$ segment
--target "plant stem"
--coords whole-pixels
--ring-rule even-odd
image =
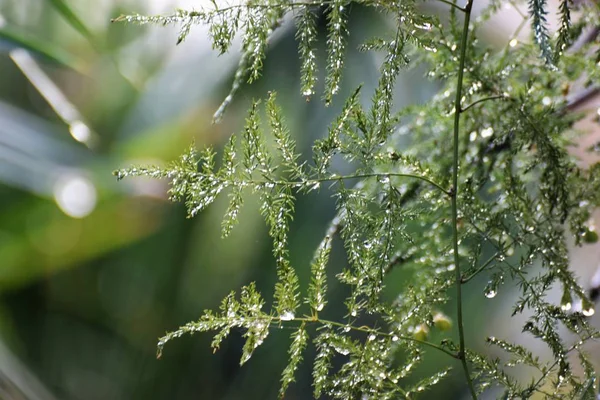
[[[465,9],[461,7],[450,1],[446,0],[437,0],[459,10],[463,12],[465,12]]]
[[[453,164],[452,179],[451,198],[453,237],[453,250],[456,275],[457,315],[457,322],[459,337],[459,348],[458,357],[461,362],[472,399],[477,400],[477,396],[467,363],[465,349],[465,339],[462,306],[462,278],[458,248],[459,235],[458,232],[458,209],[457,205],[458,191],[459,147],[459,136],[460,118],[462,110],[461,105],[462,92],[468,34],[473,0],[468,0],[464,10],[464,22],[461,41],[459,67],[456,92],[453,137]]]
[[[396,337],[399,340],[416,342],[420,344],[440,351],[456,359],[456,354],[434,343],[408,336],[400,335],[395,335],[391,333],[382,332],[367,326],[356,326],[328,320],[321,319],[317,317],[297,317],[291,320],[306,323],[318,323],[326,325],[336,326],[342,328],[350,328],[351,330],[358,331],[380,336]]]
[[[467,111],[469,109],[474,106],[483,102],[492,100],[505,98],[507,96],[501,95],[496,95],[492,96],[483,98],[477,100],[465,107],[461,109],[461,112]]]

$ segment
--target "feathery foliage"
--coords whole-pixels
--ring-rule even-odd
[[[585,320],[595,309],[570,267],[567,241],[571,235],[578,245],[592,237],[588,221],[591,211],[600,204],[600,165],[582,170],[567,151],[578,115],[571,113],[564,88],[585,77],[592,84],[599,79],[595,60],[587,55],[594,43],[568,50],[575,33],[598,22],[598,9],[587,4],[587,14],[573,24],[568,0],[560,1],[558,37],[553,39],[545,17],[549,12],[546,0],[528,1],[533,41],[507,45],[500,49],[488,48],[477,39],[482,24],[505,2],[493,0],[478,21],[472,22],[473,0],[463,4],[439,0],[450,16],[449,20],[428,14],[420,1],[369,0],[357,2],[387,16],[396,26],[387,38],[367,38],[361,50],[384,53],[378,84],[367,107],[360,102],[361,87],[351,94],[325,136],[314,143],[311,163],[302,163],[273,92],[265,103],[266,122],[262,123],[260,101],[252,102],[243,132],[227,141],[218,168],[213,148],[197,152],[193,145],[179,160],[164,167],[132,167],[118,171],[116,177],[142,176],[169,179],[171,200],[184,202],[192,218],[227,190],[230,201],[222,225],[222,236],[231,234],[247,192],[257,193],[272,244],[277,277],[273,304],[269,311],[253,283],[242,289],[239,301],[233,293],[224,299],[219,312],[206,311],[202,317],[159,339],[159,356],[166,342],[188,333],[213,331],[215,351],[233,329],[241,330],[246,340],[240,362],[244,364],[273,328],[284,325],[293,329],[288,364],[281,377],[281,397],[291,383],[309,342],[316,347],[312,374],[315,397],[378,399],[415,398],[450,373],[444,368],[414,385],[406,380],[429,352],[439,352],[454,360],[472,399],[499,389],[503,398],[529,398],[538,393],[549,398],[594,398],[597,389],[596,374],[582,347],[600,334]],[[326,70],[323,98],[326,105],[340,91],[352,4],[341,0],[294,2],[275,0],[251,0],[221,7],[215,0],[209,8],[163,16],[121,16],[116,20],[139,23],[180,24],[179,42],[183,41],[194,24],[207,24],[214,48],[221,53],[228,51],[236,34],[241,35],[242,53],[230,94],[216,113],[217,120],[244,81],[253,82],[260,76],[271,33],[290,17],[294,20],[301,64],[302,95],[312,97],[318,76],[315,46],[319,38],[316,21],[322,12],[326,22]],[[507,361],[478,352],[465,338],[462,287],[478,285],[489,300],[509,285],[519,292],[512,315],[524,314],[523,332],[551,349],[550,361],[505,338],[489,337],[486,343],[506,353]],[[297,198],[328,183],[337,202],[337,213],[314,254],[308,288],[301,288],[288,251],[288,232]],[[395,79],[402,69],[426,64],[429,77],[442,83],[440,93],[427,103],[393,112]],[[342,241],[348,262],[336,279],[349,287],[344,321],[325,320],[318,315],[328,304],[327,266],[336,235]],[[401,265],[411,279],[391,303],[381,296],[390,271]],[[350,175],[338,175],[330,163],[337,154],[356,170]],[[516,379],[510,370],[518,365],[531,372],[532,381]],[[429,338],[433,329],[444,335],[455,328],[457,342],[447,337],[439,342]],[[451,319],[439,311],[450,300],[456,310]],[[547,294],[558,286],[564,294],[556,305]],[[571,311],[574,302],[582,302],[582,312]],[[411,146],[399,146],[408,133]],[[364,316],[377,323],[362,325]]]

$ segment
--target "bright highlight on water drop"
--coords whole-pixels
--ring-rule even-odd
[[[294,319],[295,318],[295,314],[294,313],[290,311],[287,311],[280,315],[280,320],[285,321],[290,321]]]
[[[582,310],[582,314],[587,317],[594,315],[595,311],[595,309],[593,308],[590,308]]]

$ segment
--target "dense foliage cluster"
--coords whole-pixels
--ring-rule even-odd
[[[166,342],[187,333],[216,331],[212,345],[216,349],[232,330],[244,331],[243,364],[268,336],[271,329],[282,326],[293,328],[288,365],[282,374],[281,396],[290,383],[309,343],[316,347],[313,370],[314,395],[345,399],[413,398],[449,373],[445,369],[412,386],[403,382],[428,351],[439,351],[456,360],[472,398],[499,387],[503,398],[529,398],[538,392],[549,398],[596,398],[596,373],[580,347],[600,334],[585,321],[595,310],[569,267],[567,240],[572,234],[578,244],[591,234],[587,223],[591,210],[600,204],[600,165],[582,170],[567,152],[577,115],[569,112],[568,92],[575,81],[598,82],[595,40],[571,48],[576,36],[599,23],[597,4],[583,4],[583,16],[571,22],[571,2],[560,0],[560,26],[555,36],[546,26],[548,8],[544,0],[530,0],[520,28],[532,21],[532,43],[512,41],[499,50],[489,48],[477,39],[480,28],[506,2],[494,0],[477,19],[471,18],[472,2],[437,0],[447,9],[442,16],[431,15],[421,1],[360,0],[396,23],[387,37],[366,38],[362,50],[384,53],[378,85],[367,107],[360,102],[361,88],[355,90],[325,136],[314,143],[311,163],[302,163],[273,92],[266,101],[263,114],[260,100],[252,103],[242,134],[229,138],[220,161],[211,147],[199,152],[193,147],[167,167],[133,167],[116,172],[118,178],[141,175],[169,179],[171,199],[185,202],[190,216],[198,214],[224,192],[230,197],[222,228],[223,237],[233,229],[245,198],[251,191],[260,197],[260,211],[269,227],[278,279],[270,309],[252,284],[224,298],[219,312],[208,311],[200,318],[159,339],[159,356]],[[118,17],[123,22],[181,24],[181,42],[194,24],[208,24],[214,49],[227,52],[236,34],[242,35],[242,54],[231,92],[214,116],[218,120],[242,83],[258,79],[273,30],[293,19],[296,24],[304,97],[313,96],[318,75],[315,47],[317,40],[316,17],[324,13],[327,23],[327,50],[324,102],[329,103],[339,90],[352,3],[344,0],[315,1],[255,0],[224,6],[215,1],[209,8],[155,17],[135,15]],[[547,344],[554,359],[547,363],[526,348],[492,336],[488,342],[510,355],[503,362],[476,352],[464,341],[462,287],[479,281],[480,276],[488,276],[485,295],[492,299],[505,282],[519,286],[520,295],[513,307],[513,315],[528,312],[523,331]],[[297,196],[318,189],[326,182],[336,198],[338,212],[314,254],[309,288],[300,288],[295,268],[288,255],[288,230]],[[443,89],[429,103],[392,112],[395,79],[404,68],[426,64],[429,77],[443,83]],[[347,255],[347,266],[336,278],[351,288],[343,321],[322,320],[320,313],[327,305],[327,259],[338,235]],[[389,271],[401,267],[410,273],[410,282],[391,304],[381,300]],[[429,329],[448,330],[456,328],[458,341],[429,342]],[[516,380],[509,370],[518,364],[534,371],[534,381]],[[345,159],[356,172],[342,176],[331,166],[333,157]],[[552,304],[545,294],[557,285],[563,289],[562,304]],[[438,311],[451,298],[457,306],[452,320]],[[583,373],[573,374],[572,354],[578,354]],[[558,333],[566,327],[576,340],[569,342]],[[364,314],[378,321],[377,325],[361,325]],[[570,310],[577,300],[583,304],[581,313]],[[411,146],[398,146],[409,135]],[[507,0],[507,4],[518,9],[526,7]]]

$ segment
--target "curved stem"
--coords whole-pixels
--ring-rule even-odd
[[[407,173],[365,173],[363,174],[358,174],[338,176],[334,176],[323,178],[317,178],[293,181],[289,180],[279,180],[265,179],[261,180],[257,179],[251,179],[240,181],[236,181],[233,183],[244,186],[269,184],[296,187],[311,187],[318,184],[328,182],[334,182],[353,179],[378,178],[388,178],[397,177],[410,178],[423,181],[428,183],[435,188],[447,195],[451,197],[451,191],[446,189],[440,184],[427,177],[419,175]],[[146,170],[138,168],[140,172],[137,175],[143,175]],[[227,179],[221,178],[222,181],[229,182]],[[199,176],[206,175],[200,172],[199,171]],[[209,175],[213,178],[214,178],[214,175]]]
[[[451,193],[442,186],[434,181],[424,176],[414,174],[402,173],[368,173],[366,174],[359,174],[344,176],[327,178],[319,179],[311,179],[306,182],[315,182],[313,183],[322,182],[328,182],[340,180],[353,179],[358,179],[374,177],[381,178],[400,177],[404,177],[419,180],[426,182],[448,195]]]
[[[465,112],[466,111],[472,107],[483,102],[492,100],[505,98],[505,96],[503,95],[496,95],[492,96],[483,98],[477,100],[465,107],[461,109],[461,112]]]
[[[453,138],[453,163],[451,197],[453,240],[453,251],[456,275],[455,277],[456,285],[457,307],[457,322],[459,338],[459,350],[458,357],[461,362],[472,399],[477,400],[477,396],[467,363],[465,349],[465,341],[463,317],[462,302],[462,277],[458,247],[459,238],[458,229],[458,207],[457,203],[458,191],[459,147],[459,139],[460,117],[462,112],[461,103],[467,44],[472,5],[473,0],[468,0],[465,10],[464,22],[461,41],[459,67],[455,103]]]
[[[504,254],[500,251],[499,251],[494,254],[485,262],[468,276],[464,277],[461,277],[461,281],[463,284],[467,283],[480,273],[489,266],[492,262],[496,260],[496,258],[502,254]]]
[[[437,0],[448,5],[460,11],[464,12],[466,11],[465,9],[450,1],[446,0]]]
[[[409,336],[397,335],[392,333],[382,332],[367,326],[361,326],[359,327],[334,321],[326,320],[315,317],[297,317],[291,320],[306,323],[318,323],[344,328],[349,328],[356,331],[382,336],[395,337],[399,340],[410,341],[438,350],[454,358],[458,358],[456,354],[436,344]]]

